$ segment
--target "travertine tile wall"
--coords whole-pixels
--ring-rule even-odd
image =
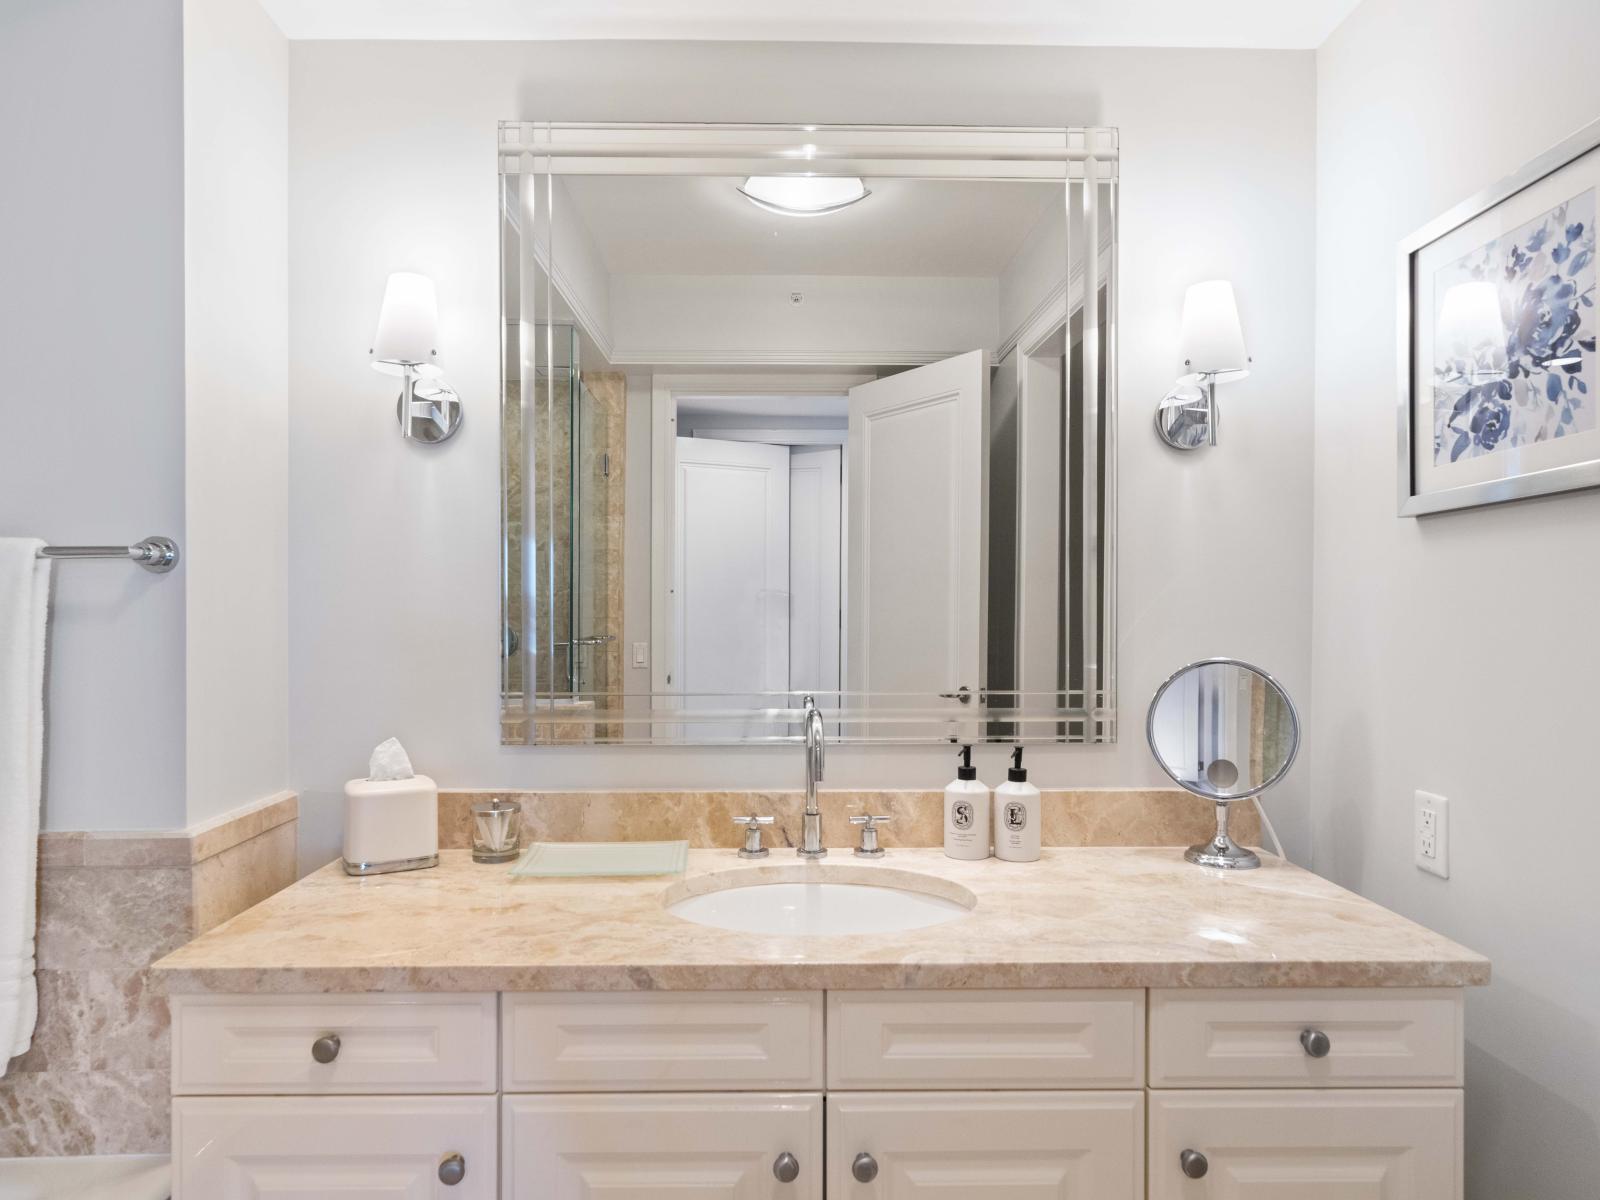
[[[152,987],[148,966],[156,959],[292,882],[296,876],[297,798],[285,794],[196,830],[152,834],[46,833],[40,838],[38,964],[39,1020],[31,1049],[12,1061],[0,1085],[0,1157],[164,1152],[170,1144],[169,1023],[166,999]]]

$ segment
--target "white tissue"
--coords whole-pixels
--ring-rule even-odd
[[[378,745],[373,751],[369,761],[369,780],[378,781],[403,780],[412,778],[415,774],[409,757],[397,739],[391,738]]]

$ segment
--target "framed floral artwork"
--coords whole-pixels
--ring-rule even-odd
[[[1596,222],[1600,212],[1600,122],[1595,122],[1508,178],[1418,231],[1400,244],[1399,513],[1410,516],[1600,486],[1600,384],[1596,364]]]

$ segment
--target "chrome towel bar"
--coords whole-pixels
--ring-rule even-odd
[[[179,547],[175,541],[166,537],[152,536],[132,545],[114,546],[45,546],[38,551],[38,557],[53,559],[127,559],[152,572],[164,573],[173,569],[179,561]]]

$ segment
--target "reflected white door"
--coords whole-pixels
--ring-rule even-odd
[[[985,567],[984,554],[984,465],[987,454],[988,365],[986,351],[974,351],[850,389],[848,457],[848,677],[852,691],[946,693],[964,686],[976,693],[983,684]]]
[[[837,446],[792,447],[790,453],[790,584],[791,588],[789,686],[792,691],[837,692],[840,686],[841,600],[841,449]],[[831,696],[822,701],[831,706]]]
[[[747,708],[761,703],[754,693],[787,691],[789,668],[789,448],[782,446],[681,437],[677,439],[671,596],[673,666],[670,689],[684,696],[681,708]],[[688,736],[735,737],[743,735],[743,727],[696,725],[684,728]],[[692,693],[717,693],[714,697],[697,697]]]

